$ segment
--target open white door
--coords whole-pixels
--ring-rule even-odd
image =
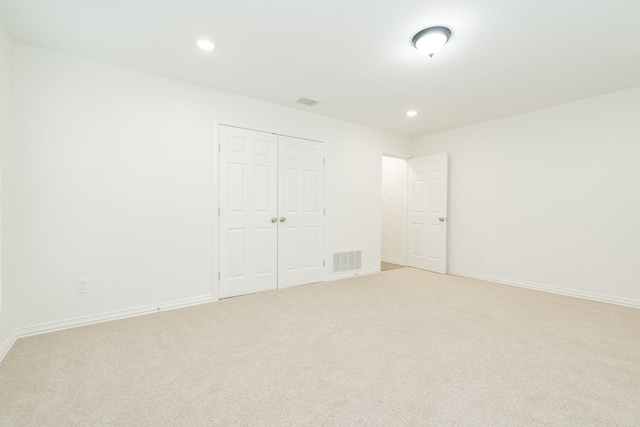
[[[408,266],[445,274],[447,265],[446,257],[447,253],[447,197],[448,175],[448,157],[446,152],[434,155],[419,157],[408,160],[408,227],[407,256]]]
[[[273,289],[277,289],[277,239],[278,225],[277,218],[277,136],[273,134],[221,125],[219,129],[220,133],[220,173],[219,202],[220,214],[219,231],[220,287],[219,292],[221,298]]]
[[[279,136],[278,193],[279,226],[278,235],[278,287],[282,288],[323,281],[324,275],[324,143],[285,136]]]

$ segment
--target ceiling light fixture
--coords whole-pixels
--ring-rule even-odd
[[[417,111],[409,111],[405,114],[408,115],[406,116],[413,117],[417,115]]]
[[[198,40],[196,44],[200,49],[208,51],[213,50],[215,46],[214,45],[213,43],[207,40],[201,39],[202,40]]]
[[[439,26],[427,28],[419,32],[413,37],[412,42],[413,46],[421,53],[430,57],[439,52],[449,40],[451,36],[451,32],[450,28]]]

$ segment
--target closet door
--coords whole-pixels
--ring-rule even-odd
[[[278,287],[281,288],[324,281],[324,144],[318,142],[284,136],[278,136],[278,218],[279,222],[278,239]]]
[[[277,137],[273,134],[221,125],[219,129],[220,153],[219,207],[220,211],[219,231],[220,293],[221,298],[273,289],[277,289],[277,235],[278,231],[277,210]]]

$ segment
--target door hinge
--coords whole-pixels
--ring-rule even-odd
[[[326,216],[326,209],[323,209],[323,216]]]
[[[327,259],[323,260],[323,266],[326,266],[326,260]]]
[[[218,272],[218,279],[219,281],[221,277],[221,273],[219,272]]]
[[[323,165],[327,166],[326,165],[326,158],[324,158],[323,161]]]
[[[221,214],[221,211],[219,207],[218,209],[218,214],[219,218]]]
[[[219,143],[218,147],[218,151],[220,154],[221,150],[221,146]]]

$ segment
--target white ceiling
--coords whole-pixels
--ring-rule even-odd
[[[79,55],[327,116],[407,135],[416,131],[423,135],[640,85],[640,0],[625,0],[225,0],[0,0],[0,17],[16,41]],[[410,45],[414,33],[433,25],[449,26],[453,33],[450,43],[431,60],[421,55]],[[198,38],[209,38],[217,47],[209,54],[194,46]],[[293,103],[304,96],[321,102],[312,107]],[[412,119],[404,114],[411,108],[420,113]]]

